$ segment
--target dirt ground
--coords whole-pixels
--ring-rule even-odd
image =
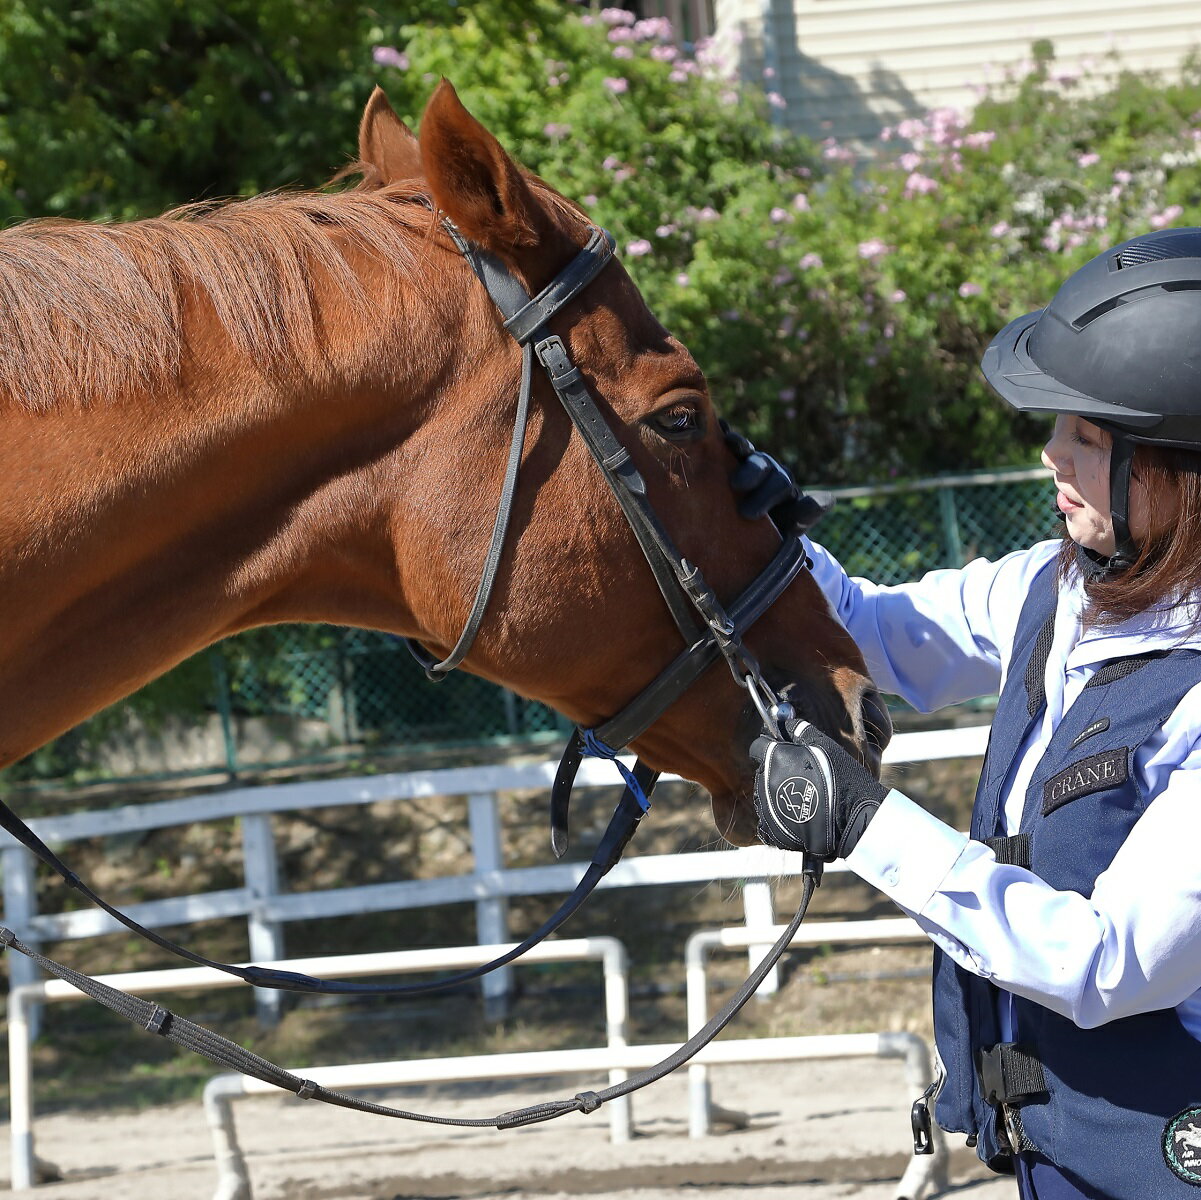
[[[611,1145],[604,1111],[504,1133],[412,1125],[283,1098],[245,1099],[234,1104],[235,1120],[256,1200],[481,1200],[612,1196],[657,1200],[688,1194],[713,1200],[761,1195],[765,1200],[893,1200],[909,1156],[908,1095],[901,1064],[886,1059],[714,1068],[713,1099],[751,1115],[748,1129],[720,1131],[702,1141],[688,1138],[686,1077],[681,1071],[634,1097],[635,1139],[627,1145]],[[42,1185],[33,1194],[48,1200],[211,1200],[217,1179],[211,1141],[199,1101],[131,1113],[54,1114],[36,1123],[37,1153],[62,1169],[63,1181]],[[549,1097],[569,1095],[591,1081],[559,1078],[515,1087],[476,1085],[394,1091],[391,1100],[449,1115],[482,1116]],[[955,1137],[948,1188],[937,1194],[972,1200],[1014,1200],[1013,1183],[989,1174]],[[9,1173],[5,1138],[0,1175]]]

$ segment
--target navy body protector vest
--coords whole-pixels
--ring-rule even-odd
[[[946,1074],[936,1101],[936,1120],[946,1130],[975,1136],[978,1155],[996,1171],[1012,1171],[1012,1151],[1040,1151],[1069,1176],[1115,1200],[1201,1199],[1201,1173],[1195,1183],[1168,1165],[1164,1140],[1174,1116],[1201,1105],[1201,1043],[1188,1034],[1172,1009],[1130,1016],[1088,1030],[1036,1003],[1011,996],[1014,1027],[1012,1040],[1001,1046],[997,988],[935,950],[934,1003],[936,1042]],[[1002,808],[1005,784],[1032,723],[1041,720],[1045,708],[1044,677],[1052,640],[1057,589],[1054,561],[1037,576],[1021,613],[1007,680],[999,700],[973,814],[971,837],[992,844],[1000,861],[1027,867],[1055,888],[1088,895],[1144,810],[1146,799],[1132,769],[1135,752],[1201,680],[1201,652],[1187,649],[1154,652],[1104,664],[1066,712],[1030,781],[1018,834],[1004,838]]]

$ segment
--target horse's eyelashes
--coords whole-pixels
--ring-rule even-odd
[[[653,414],[648,418],[648,422],[657,433],[672,441],[693,441],[703,433],[704,425],[702,412],[697,405],[685,402],[678,402]]]

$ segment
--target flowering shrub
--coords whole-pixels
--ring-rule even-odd
[[[816,147],[772,124],[773,100],[733,84],[734,48],[710,42],[682,55],[664,21],[637,21],[624,10],[608,9],[533,30],[522,40],[489,47],[486,25],[469,19],[451,31],[407,30],[405,48],[416,72],[454,74],[455,62],[472,61],[472,77],[455,76],[465,99],[525,163],[579,201],[616,233],[625,261],[656,313],[699,358],[720,408],[751,435],[792,461],[809,481],[852,482],[1029,461],[1046,436],[1046,420],[1015,415],[983,384],[977,365],[990,337],[1012,317],[1048,302],[1062,279],[1102,247],[1151,228],[1201,217],[1201,66],[1187,62],[1178,82],[1166,84],[1103,64],[1081,78],[1058,68],[1047,45],[1018,74],[985,94],[972,115],[941,109],[888,130],[881,152],[869,163],[831,139]],[[425,90],[418,88],[410,111],[416,116]]]
[[[792,459],[809,480],[859,481],[1028,460],[1046,422],[1015,416],[983,386],[976,366],[990,336],[1012,316],[1047,302],[1061,279],[1102,247],[1148,229],[1201,219],[1201,66],[1192,60],[1172,84],[1124,72],[1111,60],[1080,76],[1059,68],[1048,45],[1037,46],[1030,64],[986,92],[970,116],[942,109],[898,124],[871,163],[831,138],[816,146],[784,131],[782,95],[738,86],[735,45],[714,41],[681,49],[665,19],[638,20],[622,8],[592,12],[567,0],[402,0],[322,6],[303,0],[240,0],[183,9],[173,0],[81,7],[64,0],[17,0],[0,14],[0,219],[45,214],[130,217],[207,195],[317,182],[341,165],[353,147],[357,118],[375,81],[412,124],[442,74],[518,159],[572,197],[615,233],[625,261],[660,319],[691,348],[708,376],[719,407],[752,436]]]

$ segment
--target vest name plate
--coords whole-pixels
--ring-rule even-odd
[[[1046,816],[1073,799],[1124,784],[1128,778],[1129,748],[1123,747],[1100,753],[1078,761],[1046,781],[1043,787],[1042,815]]]

